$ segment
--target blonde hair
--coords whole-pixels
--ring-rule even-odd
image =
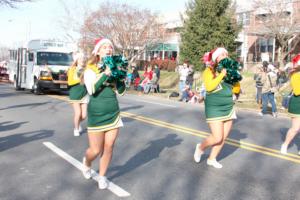
[[[98,55],[91,55],[89,59],[88,60],[88,64],[97,64],[99,62],[100,58],[100,56]]]
[[[71,66],[74,67],[78,66],[78,62],[81,58],[83,60],[83,64],[82,67],[85,68],[87,63],[87,59],[85,55],[82,53],[77,53],[75,56],[74,61]]]

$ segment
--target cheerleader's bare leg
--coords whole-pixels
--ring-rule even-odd
[[[81,116],[80,121],[82,121],[86,119],[87,115],[87,103],[82,103],[81,105],[80,103],[81,109]]]
[[[86,151],[85,156],[86,160],[85,164],[89,167],[90,167],[93,160],[99,155],[101,156],[103,152],[104,144],[104,136],[105,136],[103,132],[94,132],[92,133],[88,133],[89,147]]]
[[[213,160],[215,160],[219,154],[225,143],[225,141],[229,134],[231,130],[233,122],[232,120],[228,120],[230,121],[225,121],[224,123],[223,138],[221,143],[219,144],[214,145],[212,148],[210,155],[208,159]]]
[[[284,142],[281,146],[281,153],[283,154],[287,154],[287,150],[288,146],[300,130],[300,119],[299,117],[295,117],[293,118],[292,119],[292,125],[290,129],[288,131]]]
[[[201,144],[200,146],[200,150],[203,152],[209,147],[214,145],[219,144],[223,141],[224,129],[224,123],[222,122],[211,122],[209,123],[208,123],[212,134],[205,139]]]
[[[72,106],[73,106],[74,114],[73,123],[74,121],[74,128],[77,130],[79,130],[79,126],[81,119],[81,115],[82,115],[81,111],[81,107],[80,103],[73,103]]]
[[[119,131],[119,128],[111,130],[105,132],[104,141],[103,152],[102,156],[100,160],[99,173],[100,176],[105,176],[106,173],[109,165],[111,161],[112,157],[114,144],[118,135]]]

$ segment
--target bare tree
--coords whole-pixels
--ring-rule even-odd
[[[164,30],[163,24],[161,24],[156,20],[158,19],[157,15],[146,9],[142,9],[126,4],[121,4],[116,2],[106,1],[100,5],[99,9],[91,13],[85,20],[84,25],[81,30],[82,43],[86,44],[86,47],[91,49],[94,44],[94,39],[101,36],[111,39],[116,49],[120,53],[124,53],[128,58],[130,62],[133,62],[137,57],[156,44],[162,41]]]
[[[254,0],[254,7],[257,13],[256,15],[257,19],[261,22],[261,27],[257,32],[267,37],[274,37],[278,46],[278,59],[282,67],[285,60],[289,54],[293,52],[300,41],[300,22],[299,20],[300,16],[298,13],[300,7],[299,0]]]
[[[32,2],[35,0],[0,0],[0,7],[3,6],[8,6],[12,8],[16,8],[16,4],[27,2]]]
[[[57,22],[58,22],[59,27],[63,30],[64,36],[65,39],[74,43],[76,43],[80,37],[81,33],[80,31],[85,19],[91,11],[90,4],[91,3],[87,0],[78,0],[72,1],[72,4],[66,4],[66,2],[62,0],[60,0],[60,4],[62,5],[64,12],[63,14]]]

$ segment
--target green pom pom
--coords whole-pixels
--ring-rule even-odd
[[[123,80],[126,78],[128,69],[128,60],[124,57],[121,55],[115,55],[111,56],[107,56],[102,59],[103,64],[101,66],[101,70],[105,71],[106,67],[109,67],[111,71],[111,75],[108,81],[111,82],[118,80]]]
[[[216,69],[219,73],[221,72],[223,68],[225,68],[227,72],[226,76],[224,78],[224,82],[228,83],[233,85],[234,84],[242,80],[242,75],[241,77],[240,71],[242,68],[242,66],[236,61],[229,58],[223,58],[219,63]]]

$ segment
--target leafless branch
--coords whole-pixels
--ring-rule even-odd
[[[265,36],[270,37],[274,37],[280,48],[279,49],[280,60],[282,64],[287,55],[288,55],[293,51],[299,42],[300,34],[300,26],[299,15],[297,14],[298,10],[295,10],[295,4],[299,3],[298,1],[276,0],[254,0],[254,8],[256,17],[261,23],[259,29],[263,30]]]
[[[18,4],[26,2],[32,2],[35,0],[0,0],[0,7],[3,6],[7,6],[12,8],[16,8],[17,7],[16,4]]]
[[[93,46],[93,40],[101,36],[109,38],[113,41],[116,49],[119,53],[125,53],[130,60],[133,60],[145,52],[146,48],[163,40],[164,30],[163,25],[158,23],[157,19],[157,15],[146,9],[140,9],[125,3],[121,4],[116,2],[106,1],[100,5],[99,9],[92,13],[86,18],[81,30],[82,39],[89,47]]]

